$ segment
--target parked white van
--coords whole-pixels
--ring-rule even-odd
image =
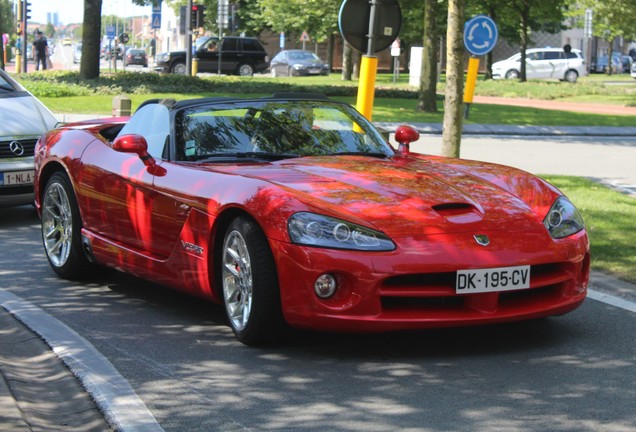
[[[584,57],[579,49],[572,49],[566,53],[563,48],[547,48],[534,48],[526,50],[526,79],[557,79],[575,83],[579,76],[583,76],[587,74]],[[505,60],[496,62],[492,66],[493,79],[515,79],[520,77],[520,64],[521,54],[518,53]]]

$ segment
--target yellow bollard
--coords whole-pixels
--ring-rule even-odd
[[[464,97],[464,103],[472,103],[478,74],[479,62],[479,58],[475,57],[471,57],[469,60],[468,67]]]
[[[191,74],[192,76],[196,76],[198,72],[198,58],[192,58]]]
[[[19,74],[22,73],[22,57],[20,53],[16,53],[15,60],[15,73]]]
[[[378,58],[364,55],[361,60],[361,64],[359,85],[356,108],[363,115],[371,122],[373,108],[375,84],[377,72]]]

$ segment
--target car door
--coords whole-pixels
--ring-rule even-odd
[[[526,59],[526,79],[535,79],[546,78],[549,72],[547,66],[549,65],[543,60],[544,56],[544,51],[533,51],[535,52],[528,53]]]
[[[287,75],[287,65],[286,63],[287,53],[288,52],[284,51],[279,53],[271,60],[270,67],[271,71],[277,75],[275,76],[280,76]]]
[[[542,62],[543,74],[542,78],[562,78],[565,74],[566,71],[565,68],[567,62],[565,61],[564,52],[560,51],[546,51]]]
[[[118,136],[133,134],[144,136],[148,144],[148,152],[152,158],[152,163],[147,159],[142,159],[138,154],[115,151],[110,142],[97,140],[90,145],[83,154],[78,196],[81,208],[86,210],[82,216],[85,227],[109,239],[138,251],[148,253],[158,257],[167,257],[171,252],[185,220],[186,215],[172,198],[156,192],[154,184],[157,177],[162,175],[162,170],[150,169],[150,165],[161,165],[170,134],[170,123],[168,107],[159,104],[149,104],[137,111],[131,120],[122,130]]]
[[[198,71],[208,73],[218,73],[218,39],[212,38],[209,40],[197,50],[196,56],[198,59]]]

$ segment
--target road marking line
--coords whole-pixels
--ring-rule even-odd
[[[601,292],[590,289],[588,289],[588,293],[587,297],[600,302],[625,310],[636,313],[636,303],[625,299]]]

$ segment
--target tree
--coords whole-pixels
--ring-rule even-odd
[[[84,16],[83,23],[84,27],[93,31],[83,32],[82,39],[83,46],[80,67],[80,77],[83,79],[95,79],[99,77],[99,66],[101,34],[101,18],[102,0],[84,0]]]
[[[9,34],[13,34],[15,31],[16,19],[13,12],[13,3],[9,0],[0,0],[0,35],[5,33]],[[5,68],[4,59],[4,50],[3,45],[0,40],[0,68],[3,69]]]
[[[636,10],[636,0],[614,0],[610,1],[590,0],[583,0],[576,4],[577,7],[570,14],[583,19],[586,9],[590,7],[593,11],[593,35],[601,38],[609,43],[608,68],[608,74],[612,73],[611,61],[613,53],[613,42],[617,37],[622,37],[628,40],[636,39],[636,22],[631,13],[625,13],[625,11],[632,11]]]
[[[56,32],[54,26],[49,21],[46,26],[44,32],[44,33],[48,39],[53,39],[55,35]]]
[[[520,74],[519,81],[526,82],[526,50],[531,41],[530,36],[531,31],[542,31],[553,33],[563,29],[563,24],[565,17],[564,11],[571,0],[511,0],[509,4],[514,12],[514,16],[516,20],[518,30],[517,34],[520,47],[521,56],[520,61]]]
[[[437,80],[437,63],[438,51],[437,47],[438,31],[436,20],[438,9],[438,5],[437,0],[424,0],[424,21],[423,44],[422,60],[417,110],[427,112],[437,112],[436,94]]]
[[[510,41],[518,41],[518,24],[515,12],[512,8],[509,0],[477,0],[467,8],[468,15],[471,16],[482,14],[486,15],[493,19],[497,26],[500,39],[504,39]],[[486,74],[485,73],[486,80],[492,78],[492,65],[493,63],[492,50],[486,56],[485,64]]]
[[[337,31],[338,15],[340,0],[287,0],[283,2],[278,0],[256,0],[258,8],[251,11],[253,23],[263,25],[275,32],[291,33],[294,40],[298,40],[303,31],[307,31],[311,38],[317,42],[324,42]]]
[[[445,95],[443,125],[442,152],[446,157],[459,157],[462,131],[463,81],[464,54],[465,50],[463,42],[464,8],[464,0],[448,0],[447,51],[446,88]]]

